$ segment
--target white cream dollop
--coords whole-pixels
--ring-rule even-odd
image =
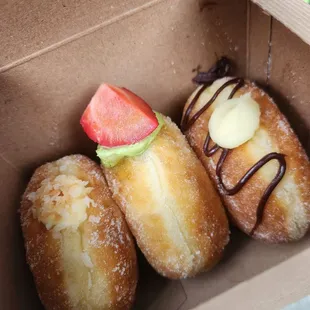
[[[260,108],[258,103],[252,99],[251,94],[248,93],[238,98],[230,99],[219,104],[213,112],[209,121],[209,130],[211,139],[221,147],[231,149],[235,148],[243,144],[252,138],[259,126],[260,118]]]
[[[40,186],[37,191],[29,194],[27,198],[33,203],[32,208],[33,216],[45,225],[48,230],[52,229],[55,231],[61,231],[61,230],[69,227],[75,229],[77,229],[81,223],[87,219],[87,209],[91,203],[94,204],[93,200],[87,195],[92,191],[92,187],[87,186],[89,182],[83,181],[72,175],[64,175],[60,174],[54,178],[47,178],[42,181]]]

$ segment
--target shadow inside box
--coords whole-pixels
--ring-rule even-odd
[[[179,310],[187,310],[192,309],[200,304],[209,300],[231,289],[237,285],[250,279],[287,260],[307,248],[309,244],[310,233],[305,238],[298,242],[287,244],[267,244],[254,240],[247,236],[236,228],[231,228],[231,240],[227,247],[223,258],[219,264],[213,269],[194,278],[182,280],[181,282],[187,296],[187,300]]]
[[[136,295],[136,300],[134,305],[133,310],[175,310],[180,308],[187,298],[180,280],[171,280],[167,278],[163,277],[156,272],[147,261],[139,249],[137,249],[137,253],[139,266],[139,278]]]
[[[159,298],[165,288],[169,283],[170,280],[165,278],[161,276],[153,269],[139,249],[137,247],[137,253],[139,268],[139,279],[136,294],[136,300],[133,309],[136,310],[140,310],[149,309],[152,305],[155,300]]]
[[[26,187],[28,179],[28,175],[24,177],[24,171],[21,170],[17,158],[23,161],[27,149],[21,146],[22,142],[15,140],[16,136],[22,136],[26,131],[27,106],[25,96],[19,95],[31,93],[27,88],[4,74],[0,74],[0,81],[0,161],[6,162],[8,167],[1,165],[0,172],[0,188],[2,195],[0,210],[1,217],[0,238],[0,248],[3,249],[0,254],[0,273],[1,277],[0,286],[0,308],[4,310],[26,309],[39,310],[44,310],[37,294],[32,275],[25,259],[25,249],[20,222],[20,215],[19,211],[21,197]],[[17,124],[21,125],[14,135],[12,130],[17,128]],[[31,101],[33,100],[31,96],[27,96],[27,100]]]
[[[139,266],[139,280],[137,289],[136,300],[134,307],[134,310],[150,309],[153,310],[172,310],[181,308],[182,304],[186,304],[187,297],[183,287],[182,283],[191,283],[191,282],[199,284],[201,290],[201,281],[205,281],[205,274],[191,279],[178,281],[179,280],[171,280],[163,277],[156,272],[147,261],[139,249],[137,250]],[[250,240],[247,238],[237,238],[234,243],[230,243],[226,250],[226,254],[223,258],[221,264],[225,263],[232,256]],[[214,273],[211,270],[208,275]]]

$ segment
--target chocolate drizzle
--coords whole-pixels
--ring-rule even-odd
[[[225,57],[222,57],[221,59],[217,61],[215,65],[214,65],[206,72],[200,72],[193,78],[193,82],[197,83],[198,84],[206,84],[211,83],[215,80],[219,78],[224,77],[228,74],[231,69],[231,65],[229,59]]]
[[[244,80],[240,78],[236,78],[230,80],[225,83],[216,91],[212,97],[199,111],[194,114],[190,120],[189,116],[197,102],[200,96],[203,92],[210,84],[206,84],[203,86],[201,88],[197,93],[190,104],[189,104],[188,108],[185,113],[181,126],[181,129],[184,131],[188,130],[197,120],[211,105],[225,88],[231,85],[236,84],[236,85],[232,91],[228,99],[232,98],[239,88],[241,88],[244,82]]]
[[[274,152],[268,154],[262,158],[250,168],[233,188],[227,188],[223,181],[222,172],[223,166],[228,156],[233,150],[226,149],[221,147],[216,144],[214,146],[210,147],[211,138],[209,133],[208,133],[203,145],[203,151],[206,156],[210,157],[220,150],[222,150],[219,160],[216,167],[216,174],[220,189],[224,194],[232,196],[238,193],[254,175],[256,172],[271,160],[277,160],[279,164],[279,167],[276,175],[265,190],[260,200],[256,210],[256,221],[249,235],[253,235],[258,226],[262,223],[263,217],[264,209],[270,196],[285,174],[286,166],[285,156],[282,154]],[[208,102],[190,118],[190,115],[204,90],[215,80],[226,75],[230,68],[229,62],[227,58],[223,58],[206,73],[199,73],[197,77],[193,80],[203,85],[190,103],[185,113],[181,125],[182,132],[189,130],[202,114],[210,107],[225,88],[231,85],[235,85],[227,99],[232,99],[236,93],[244,84],[244,79],[238,78],[230,79],[219,88]]]

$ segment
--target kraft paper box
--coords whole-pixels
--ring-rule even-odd
[[[266,1],[226,0],[210,1],[188,0],[66,0],[58,1],[20,0],[0,1],[0,178],[1,201],[0,212],[0,308],[4,310],[27,309],[42,309],[30,272],[26,264],[18,213],[20,197],[34,169],[45,162],[70,153],[82,153],[94,158],[94,145],[83,133],[78,121],[82,112],[100,83],[105,82],[123,85],[142,96],[153,108],[170,116],[179,123],[183,105],[194,87],[191,80],[197,70],[207,69],[221,56],[225,55],[234,61],[234,73],[255,80],[270,93],[290,122],[309,154],[310,148],[309,130],[310,122],[310,53],[309,42],[310,6],[302,1]],[[151,310],[228,309],[280,309],[310,294],[310,271],[308,267],[310,257],[309,236],[296,244],[280,245],[268,245],[255,241],[233,229],[229,246],[221,263],[211,271],[192,279],[172,282],[157,275],[139,253],[140,278],[135,309]]]

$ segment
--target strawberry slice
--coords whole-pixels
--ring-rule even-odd
[[[142,140],[154,131],[159,124],[155,114],[147,103],[142,99],[127,89],[114,86],[107,84],[102,84],[98,89],[83,114],[81,118],[80,122],[85,132],[91,140],[105,147],[113,147],[133,144]]]

